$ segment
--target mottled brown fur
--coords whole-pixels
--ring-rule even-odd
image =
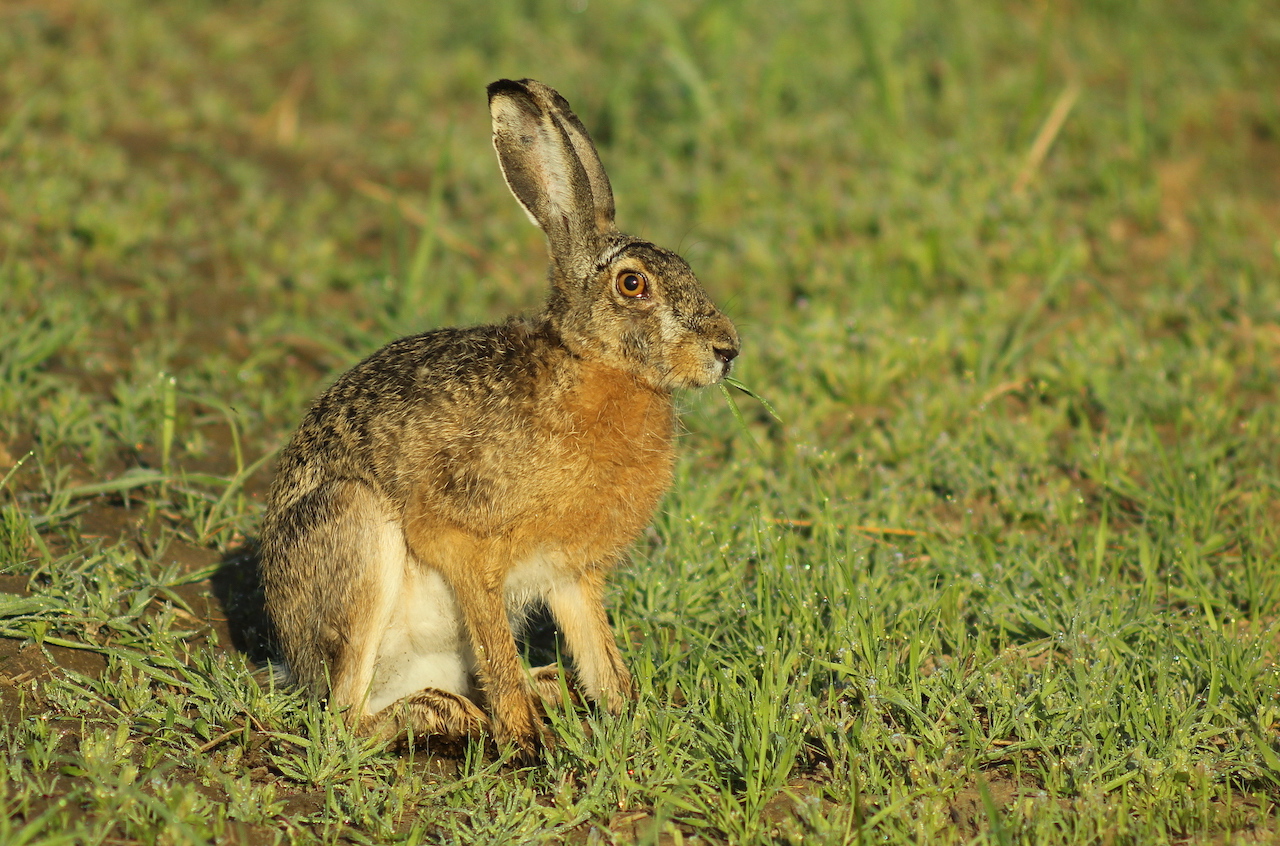
[[[678,256],[613,229],[613,194],[585,131],[558,93],[527,79],[490,86],[496,148],[511,190],[547,234],[552,260],[550,298],[542,316],[495,326],[438,330],[396,341],[353,368],[317,399],[280,459],[262,530],[262,567],[268,603],[290,671],[302,686],[340,708],[367,733],[471,737],[486,729],[532,756],[544,734],[538,698],[554,697],[559,684],[554,668],[541,668],[532,684],[519,659],[512,627],[530,602],[545,601],[565,638],[581,693],[615,711],[634,693],[601,602],[607,575],[650,519],[673,474],[673,388],[707,385],[723,377],[738,349],[737,335]],[[366,704],[375,677],[387,681],[378,659],[391,626],[403,647],[394,659],[433,672],[435,652],[414,652],[423,637],[448,643],[455,606],[461,623],[459,651],[439,657],[445,673],[456,656],[474,677],[454,690],[425,688],[371,714]],[[625,274],[642,274],[647,284],[644,297],[627,296],[619,281]],[[414,589],[435,603],[424,610],[402,604]],[[434,593],[418,572],[442,576],[448,594]],[[414,615],[438,613],[440,629]]]

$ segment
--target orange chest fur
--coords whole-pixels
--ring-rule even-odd
[[[669,397],[615,371],[602,368],[584,368],[580,381],[566,392],[554,425],[553,439],[562,462],[547,478],[554,491],[548,491],[545,508],[530,529],[564,541],[575,539],[603,548],[625,546],[642,531],[672,479],[674,414]]]
[[[423,555],[440,567],[453,555],[431,555],[430,549],[448,547],[463,558],[483,548],[502,549],[499,559],[513,561],[550,553],[554,560],[603,563],[612,560],[643,531],[672,478],[674,419],[671,398],[616,370],[582,364],[536,401],[542,411],[529,416],[521,429],[467,444],[476,435],[459,430],[431,441],[437,472],[421,480],[405,519]],[[440,460],[442,440],[468,460],[446,466]]]

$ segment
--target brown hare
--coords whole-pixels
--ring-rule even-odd
[[[725,376],[740,348],[736,328],[710,301],[686,263],[674,253],[617,231],[610,183],[584,126],[556,90],[533,80],[499,80],[488,87],[494,144],[508,187],[548,240],[550,292],[542,315],[491,326],[440,329],[393,342],[350,370],[316,400],[280,458],[261,533],[261,564],[267,604],[291,678],[370,735],[463,738],[491,734],[527,761],[537,756],[545,734],[537,696],[560,697],[555,667],[528,672],[521,663],[513,630],[531,604],[545,602],[564,638],[580,693],[615,713],[634,692],[602,603],[606,577],[649,520],[672,478],[674,428],[673,389],[713,385]]]

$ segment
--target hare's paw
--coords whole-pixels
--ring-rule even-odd
[[[561,709],[567,706],[574,707],[581,704],[581,697],[573,674],[563,669],[558,665],[552,664],[532,669],[530,674],[532,688],[544,712],[550,709]]]
[[[499,747],[513,746],[515,752],[514,761],[522,766],[537,763],[543,750],[554,745],[554,739],[544,722],[531,692],[524,692],[524,695],[507,697],[503,702],[492,702],[492,720],[494,739]]]
[[[388,706],[378,713],[365,718],[361,726],[362,733],[386,740],[412,736],[416,738],[434,737],[455,741],[481,738],[488,732],[489,720],[482,710],[466,697],[438,689],[428,688],[408,696]]]
[[[608,683],[602,687],[598,700],[609,713],[616,715],[622,711],[627,701],[634,701],[637,697],[637,692],[631,674],[620,662],[613,666]]]

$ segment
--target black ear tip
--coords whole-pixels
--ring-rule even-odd
[[[501,94],[509,94],[514,93],[527,95],[527,89],[525,83],[529,80],[522,80],[518,81],[507,79],[500,79],[487,85],[487,95],[490,100]]]

